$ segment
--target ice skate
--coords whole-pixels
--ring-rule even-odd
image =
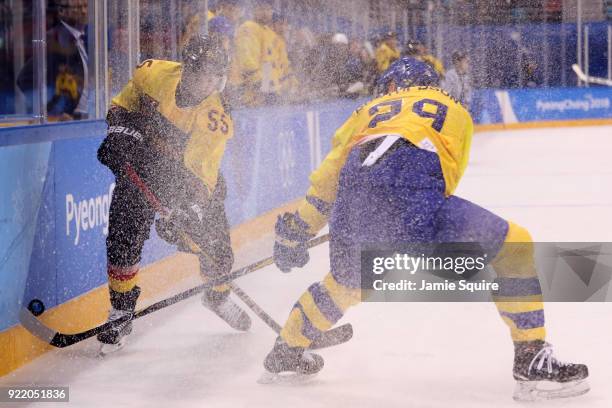
[[[105,332],[98,334],[97,338],[101,345],[99,352],[100,357],[116,352],[125,346],[126,341],[125,337],[131,333],[132,329],[131,314],[132,316],[134,312],[119,310],[111,308],[107,322],[109,322],[129,316],[127,321]]]
[[[117,351],[124,347],[126,338],[132,331],[132,319],[134,312],[137,299],[140,293],[140,288],[137,286],[130,291],[125,293],[121,293],[111,290],[111,308],[107,322],[111,322],[117,320],[128,317],[126,321],[108,330],[97,335],[97,339],[101,344],[99,355],[103,356]]]
[[[588,375],[588,368],[585,364],[564,363],[557,360],[553,355],[553,350],[551,345],[542,341],[534,341],[530,342],[523,342],[515,344],[515,357],[513,374],[517,382],[513,397],[516,401],[533,401],[566,398],[585,394],[590,388],[586,379]]]
[[[229,291],[225,292],[218,292],[211,290],[204,292],[202,299],[202,304],[209,309],[228,324],[232,328],[239,331],[248,331],[251,325],[251,320],[247,313],[229,298]]]
[[[278,337],[273,348],[264,360],[264,365],[265,371],[258,381],[260,384],[299,384],[309,381],[314,378],[319,371],[323,368],[324,362],[323,358],[316,354],[309,352],[307,349],[299,347],[290,347],[282,338]]]

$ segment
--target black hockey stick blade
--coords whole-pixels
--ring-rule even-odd
[[[20,322],[25,329],[44,342],[58,348],[62,348],[70,346],[83,340],[87,339],[112,328],[129,320],[129,316],[118,319],[112,322],[108,322],[104,324],[85,331],[73,334],[67,334],[55,331],[45,325],[39,320],[26,308],[21,308],[19,316]]]
[[[335,346],[349,341],[353,336],[353,327],[349,322],[338,327],[329,330],[325,332],[312,343],[309,348],[313,350],[326,348]]]
[[[109,322],[82,332],[70,334],[58,332],[46,326],[38,319],[25,307],[21,309],[19,316],[20,322],[24,328],[44,342],[56,347],[61,348],[67,347],[113,328],[126,322],[131,317],[128,316]],[[137,319],[176,303],[194,296],[209,288],[228,283],[240,277],[256,271],[273,264],[273,257],[269,257],[234,271],[227,275],[207,282],[157,302],[141,310],[134,313],[133,319]],[[329,235],[325,234],[309,241],[307,245],[310,248],[329,241]]]
[[[20,322],[29,332],[45,342],[55,347],[62,348],[67,347],[113,328],[124,323],[130,319],[129,315],[82,332],[71,334],[63,333],[54,331],[45,325],[39,320],[26,308],[22,308],[20,312]],[[139,311],[135,312],[132,318],[134,320],[201,293],[206,289],[214,285],[206,283],[182,292],[176,295],[153,304]]]

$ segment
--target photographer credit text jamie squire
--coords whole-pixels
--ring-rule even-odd
[[[396,254],[390,257],[377,257],[372,260],[372,272],[378,276],[389,271],[404,271],[412,275],[419,271],[453,271],[459,275],[476,270],[483,270],[486,264],[486,254],[481,257],[448,257],[424,256],[414,257],[407,254]],[[485,280],[473,281],[468,281],[464,279],[458,281],[446,280],[439,282],[431,282],[424,279],[414,281],[405,279],[393,282],[386,282],[381,279],[373,280],[372,288],[377,291],[424,291],[428,292],[449,291],[475,292],[486,291],[499,291],[499,284],[495,282],[489,282]]]
[[[373,281],[372,288],[377,291],[422,291],[426,292],[457,291],[468,292],[495,291],[499,290],[499,284],[496,282],[489,282],[485,280],[481,280],[476,282],[472,282],[465,280],[461,280],[457,282],[446,280],[442,282],[430,282],[423,279],[418,282],[406,280],[401,280],[397,282],[385,282],[381,279]]]

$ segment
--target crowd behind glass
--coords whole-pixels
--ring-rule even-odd
[[[472,80],[470,74],[470,56],[466,49],[452,49],[446,59],[446,66],[418,37],[395,31],[387,26],[363,28],[313,27],[312,18],[304,18],[288,3],[279,8],[280,2],[273,0],[210,0],[210,10],[202,10],[202,2],[194,0],[172,2],[176,7],[169,19],[163,2],[140,0],[140,59],[156,58],[180,60],[180,49],[195,33],[208,31],[223,36],[231,57],[231,67],[225,92],[233,107],[255,107],[279,104],[295,104],[337,98],[356,98],[373,94],[377,77],[396,59],[407,55],[420,59],[432,65],[442,78],[442,86],[469,107],[472,97]],[[47,113],[51,120],[69,120],[87,118],[88,78],[88,0],[47,0],[46,20]],[[0,0],[0,74],[3,78],[1,89],[0,116],[30,111],[35,84],[32,73],[33,49],[32,44],[33,8],[22,6],[22,21],[15,22],[15,3],[28,3]],[[109,20],[109,75],[113,77],[111,93],[117,92],[128,80],[126,67],[121,65],[126,51],[126,30]],[[561,1],[544,1],[542,13],[523,12],[517,2],[502,2],[508,9],[497,9],[497,18],[545,18],[554,22],[561,18]],[[536,73],[538,66],[536,56],[524,55],[521,59],[521,80],[516,86],[526,87],[539,85]],[[469,24],[470,16],[487,15],[470,9],[476,2],[458,2],[452,8],[454,23]],[[15,46],[17,40],[21,41],[19,52]]]

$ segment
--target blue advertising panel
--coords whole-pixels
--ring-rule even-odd
[[[55,142],[54,149],[55,175],[55,223],[57,263],[56,262],[57,276],[58,303],[62,303],[106,282],[106,257],[105,240],[108,233],[110,204],[115,185],[114,175],[97,161],[96,152],[104,137],[95,137]],[[162,242],[153,231],[150,240],[144,250],[142,264],[148,264],[175,252],[172,247]]]
[[[114,187],[114,176],[96,161],[96,151],[102,140],[102,136],[88,138],[55,142],[54,147],[55,175],[55,216],[56,234],[58,302],[61,303],[105,282],[106,276],[105,238],[108,232],[109,207]]]
[[[549,89],[536,92],[532,90],[513,90],[509,92],[510,100],[517,118],[518,122],[550,120],[612,118],[612,92],[611,88],[594,87],[590,88],[560,89]]]
[[[274,121],[268,120],[259,120],[259,134],[255,148],[255,161],[258,165],[253,176],[253,182],[248,194],[245,198],[248,203],[255,203],[254,211],[248,213],[252,217],[277,207],[281,204],[292,200],[304,194],[308,186],[307,179],[310,172],[310,165],[307,159],[310,151],[309,140],[306,134],[306,122],[303,113],[293,113],[283,112]]]

